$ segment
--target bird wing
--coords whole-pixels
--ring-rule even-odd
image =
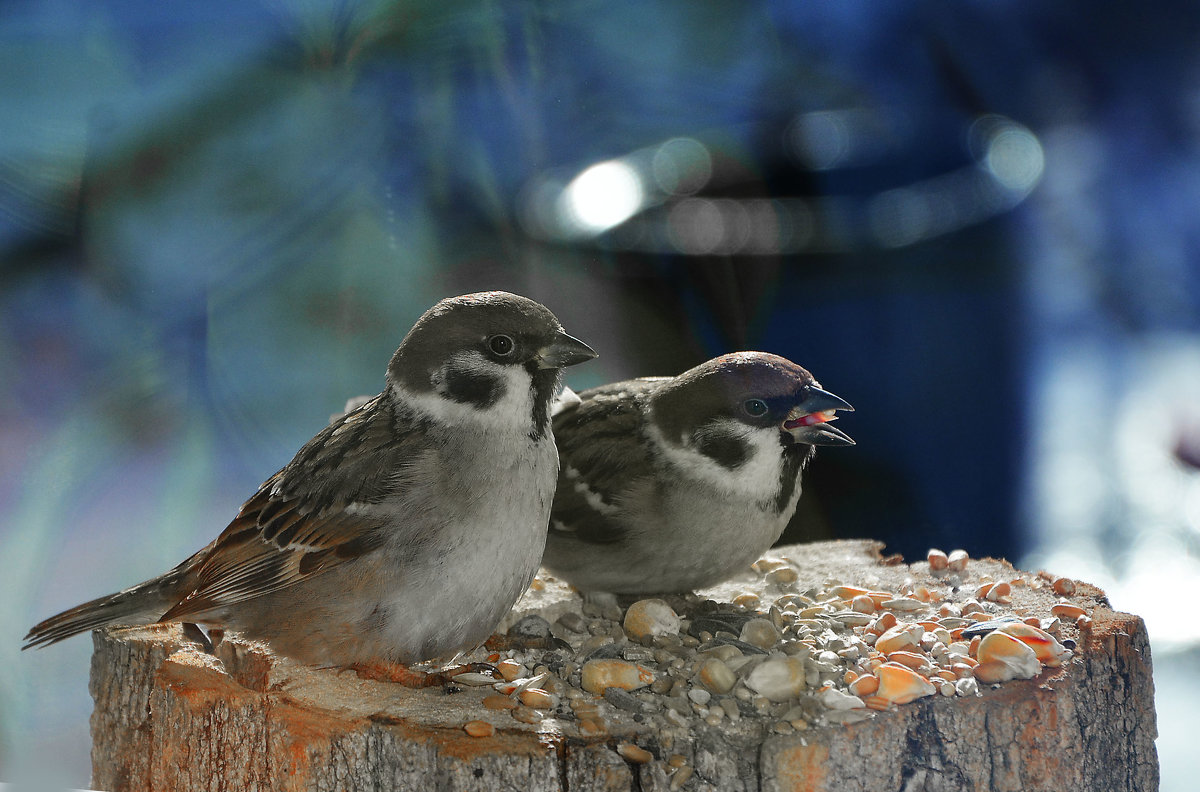
[[[194,567],[187,577],[186,595],[163,615],[160,621],[171,621],[217,609],[282,589],[379,548],[395,523],[371,507],[397,494],[406,485],[403,469],[426,450],[424,438],[412,421],[398,415],[391,401],[378,396],[353,411],[337,417],[298,452],[291,462],[260,487],[216,540],[186,563]]]
[[[620,541],[629,528],[619,517],[623,503],[653,480],[652,462],[644,436],[645,426],[642,398],[667,378],[643,378],[593,388],[578,394],[579,402],[560,411],[554,416],[554,430],[560,456],[559,482],[554,501],[550,531],[588,543],[601,544]]]

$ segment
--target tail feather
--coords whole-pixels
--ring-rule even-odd
[[[25,637],[24,649],[47,646],[79,633],[113,624],[132,625],[153,623],[174,604],[172,595],[178,585],[179,569],[114,594],[104,596],[79,605],[46,619],[33,627]]]

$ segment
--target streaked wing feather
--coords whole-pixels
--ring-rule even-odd
[[[369,507],[397,494],[405,487],[404,465],[424,453],[424,435],[409,416],[399,415],[390,402],[377,397],[355,411],[339,417],[302,448],[287,466],[265,482],[218,538],[205,550],[190,579],[191,592],[161,617],[164,622],[215,610],[285,588],[380,547],[390,530],[401,530]]]
[[[586,543],[601,544],[619,541],[626,529],[614,516],[623,498],[652,475],[651,461],[643,438],[644,417],[637,399],[652,389],[663,378],[647,378],[611,384],[581,392],[579,404],[555,416],[554,429],[560,455],[560,475],[552,515],[551,530],[569,534]]]

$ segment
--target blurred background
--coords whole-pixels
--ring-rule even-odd
[[[539,299],[602,355],[569,375],[576,389],[630,376],[675,373],[728,350],[761,349],[793,358],[858,409],[840,424],[859,445],[823,451],[806,476],[802,508],[783,540],[872,536],[913,560],[931,546],[1002,557],[1102,585],[1117,608],[1143,615],[1152,633],[1164,791],[1192,789],[1192,737],[1200,728],[1193,674],[1200,669],[1200,626],[1193,614],[1200,562],[1200,7],[1175,0],[1154,7],[1076,2],[768,2],[215,0],[207,2],[9,0],[0,6],[0,630],[0,779],[85,787],[89,774],[87,638],[21,654],[18,639],[40,617],[162,572],[215,536],[245,499],[353,396],[379,391],[388,357],[418,315],[443,296],[498,287]]]

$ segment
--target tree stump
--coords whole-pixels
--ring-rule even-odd
[[[491,709],[501,694],[477,674],[466,684],[418,690],[359,678],[345,671],[305,667],[230,634],[209,654],[174,624],[96,632],[91,675],[94,788],[114,792],[190,790],[519,790],[523,792],[601,790],[910,790],[1054,790],[1156,790],[1158,783],[1151,663],[1146,632],[1140,617],[1112,611],[1100,590],[1079,582],[1057,586],[1088,616],[1052,627],[1074,652],[1060,667],[1044,667],[1034,678],[968,687],[968,695],[928,695],[907,703],[867,710],[848,696],[840,671],[831,674],[811,646],[840,646],[864,668],[870,664],[851,632],[835,636],[839,613],[869,642],[869,631],[843,602],[828,597],[836,583],[899,596],[889,601],[902,622],[924,618],[912,610],[928,597],[927,615],[977,601],[976,620],[1009,614],[1050,620],[1052,607],[1063,600],[1048,577],[1019,572],[1003,561],[973,560],[959,573],[882,558],[876,543],[852,541],[775,548],[753,571],[699,596],[664,598],[694,631],[706,614],[760,616],[779,625],[785,652],[759,657],[752,644],[724,633],[634,639],[603,620],[606,612],[630,603],[589,602],[544,575],[508,617],[505,628],[534,613],[554,623],[547,657],[572,658],[586,642],[593,653],[638,666],[661,683],[626,691],[614,686],[597,695],[570,690],[579,671],[569,658],[559,666],[558,704],[519,721],[510,708]],[[745,687],[746,676],[724,694],[712,693],[669,654],[723,657],[733,666],[761,668],[772,658],[808,658],[806,691],[789,701],[773,702]],[[1011,594],[987,599],[978,593],[987,581],[1011,583]]]

